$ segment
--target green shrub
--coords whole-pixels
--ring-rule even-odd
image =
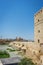
[[[0,51],[0,58],[6,58],[10,57],[9,53],[5,51]]]
[[[37,65],[33,63],[31,59],[25,58],[24,57],[18,65]]]

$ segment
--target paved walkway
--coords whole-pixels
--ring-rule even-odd
[[[15,64],[20,62],[21,58],[19,57],[11,57],[13,58],[8,58],[0,59],[3,65],[10,64]]]

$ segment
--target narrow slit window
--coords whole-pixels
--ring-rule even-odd
[[[40,43],[40,40],[38,38],[38,43]]]

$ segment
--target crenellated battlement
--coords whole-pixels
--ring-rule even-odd
[[[42,7],[39,11],[34,14],[35,17],[42,13],[43,12],[43,8]]]

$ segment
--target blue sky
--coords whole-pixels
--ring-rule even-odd
[[[38,1],[40,0],[0,0],[0,38],[2,35],[2,38],[10,38],[21,37],[25,39],[32,40],[34,39],[34,14],[43,7],[43,0]]]

